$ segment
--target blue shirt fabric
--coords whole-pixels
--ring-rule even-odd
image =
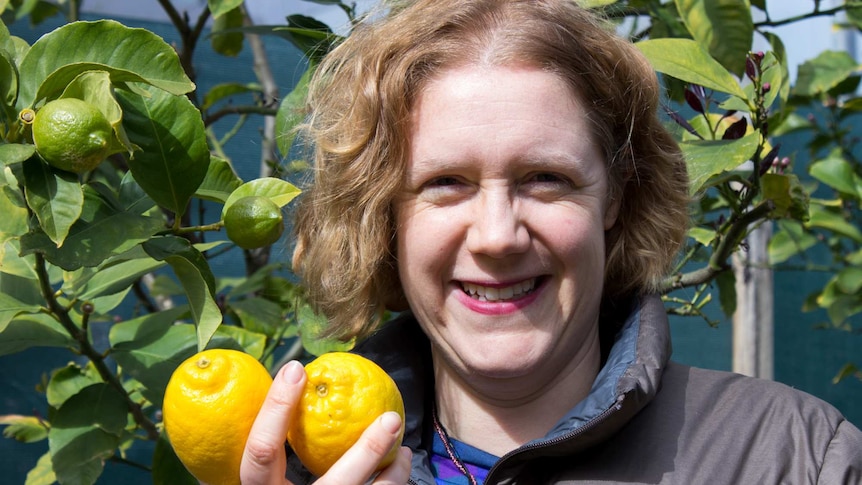
[[[470,485],[470,481],[466,476],[452,461],[440,437],[434,432],[433,437],[431,463],[433,474],[438,485]],[[496,463],[498,457],[462,442],[449,438],[457,456],[476,480],[477,484],[482,484],[492,466]]]

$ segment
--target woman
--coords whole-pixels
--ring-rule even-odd
[[[836,411],[821,401],[778,384],[671,364],[668,326],[661,302],[653,293],[681,245],[687,229],[687,177],[680,152],[655,115],[660,91],[655,75],[638,51],[569,0],[420,0],[357,28],[321,65],[312,87],[308,135],[315,150],[316,178],[298,207],[295,265],[317,307],[331,318],[333,336],[365,338],[357,350],[381,364],[397,381],[407,404],[405,446],[396,462],[374,478],[375,483],[542,483],[576,481],[611,483],[858,483],[862,472],[862,435]],[[283,446],[285,431],[305,378],[299,363],[282,368],[247,443],[242,475],[250,483],[305,483],[313,479]],[[375,422],[345,457],[318,482],[364,484],[400,429],[400,420],[388,413]],[[404,311],[396,320],[374,333],[386,310]]]

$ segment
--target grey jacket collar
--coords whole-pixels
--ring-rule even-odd
[[[540,456],[560,456],[578,452],[606,439],[622,427],[656,395],[662,374],[671,353],[669,330],[664,307],[658,295],[638,298],[630,311],[623,311],[621,317],[604,319],[600,324],[606,329],[615,329],[605,362],[596,379],[588,396],[571,410],[545,437],[530,442],[502,457],[488,476],[488,482],[514,475],[526,462]],[[429,342],[411,314],[404,314],[395,319],[357,347],[356,351],[379,363],[396,381],[405,399],[406,425],[404,444],[414,451],[412,482],[422,484],[435,484],[430,469],[428,453],[430,442],[429,430],[424,427],[434,396]]]

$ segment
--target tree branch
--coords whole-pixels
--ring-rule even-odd
[[[42,295],[47,304],[49,309],[68,333],[75,339],[79,347],[79,351],[91,361],[103,380],[122,395],[127,406],[135,421],[146,433],[150,440],[158,440],[159,434],[154,423],[145,416],[140,405],[133,401],[117,377],[108,367],[102,354],[93,347],[86,332],[79,328],[72,320],[67,309],[60,304],[55,297],[54,291],[50,284],[50,278],[48,274],[44,257],[40,253],[35,253],[35,267]]]
[[[736,218],[728,221],[729,226],[719,244],[713,252],[707,265],[691,272],[676,275],[666,278],[659,292],[665,294],[678,289],[708,283],[720,274],[730,269],[727,261],[744,237],[749,226],[760,220],[765,219],[774,208],[774,203],[768,200],[761,203],[752,209]]]

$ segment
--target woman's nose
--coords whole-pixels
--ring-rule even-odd
[[[474,254],[480,254],[496,258],[502,258],[507,256],[524,252],[529,248],[529,232],[514,201],[510,195],[499,193],[481,194],[470,209],[471,224],[467,234],[467,249]]]

